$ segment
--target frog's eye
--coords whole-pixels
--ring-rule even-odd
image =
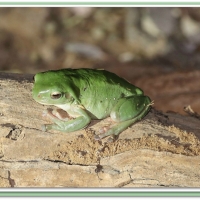
[[[59,92],[52,92],[54,93],[50,93],[52,94],[50,95],[52,99],[58,99],[63,95]]]

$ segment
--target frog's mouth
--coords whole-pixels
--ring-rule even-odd
[[[33,99],[38,103],[39,103],[43,105],[48,105],[49,106],[54,104],[52,104],[46,103],[44,100],[44,103],[41,99],[40,101],[36,99]]]

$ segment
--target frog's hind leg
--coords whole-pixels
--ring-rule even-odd
[[[151,104],[151,100],[146,96],[129,96],[131,97],[127,97],[120,99],[112,111],[110,115],[112,120],[116,122],[118,122],[117,125],[114,126],[105,132],[99,135],[96,135],[94,139],[99,140],[107,136],[113,135],[117,135],[126,129],[131,125],[137,121],[142,119],[148,112],[150,109]]]

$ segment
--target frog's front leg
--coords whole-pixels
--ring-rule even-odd
[[[151,102],[150,98],[146,96],[129,96],[131,97],[126,97],[119,100],[111,112],[110,116],[113,121],[118,122],[117,125],[114,126],[109,129],[105,132],[99,135],[97,135],[96,134],[95,139],[98,140],[107,136],[112,135],[117,135],[126,129],[131,125],[137,121],[142,119],[148,112],[150,110]]]
[[[52,129],[64,132],[71,132],[79,130],[85,127],[90,123],[91,119],[90,117],[85,110],[81,107],[78,106],[74,106],[70,108],[69,112],[76,116],[76,118],[69,120],[69,118],[64,118],[64,120],[57,117],[51,113],[48,112],[48,115],[54,123],[55,124],[47,124],[42,126],[43,131],[46,131]]]
[[[65,111],[61,109],[54,109],[56,110],[50,109],[48,108],[47,110],[43,111],[43,116],[48,118],[55,123],[60,120],[65,121],[67,121],[73,118]]]

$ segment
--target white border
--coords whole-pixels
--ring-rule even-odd
[[[0,188],[0,192],[200,192],[200,188]]]
[[[48,3],[53,2],[57,3],[55,2],[69,2],[73,3],[80,2],[84,3],[85,2],[89,2],[93,3],[98,2],[106,3],[107,2],[111,2],[116,3],[116,4],[120,2],[120,3],[127,2],[147,2],[151,3],[152,2],[156,2],[160,3],[165,2],[169,3],[172,2],[170,3],[176,2],[181,3],[179,4],[186,2],[190,3],[191,2],[199,2],[199,0],[127,0],[121,1],[123,0],[99,0],[93,1],[95,0],[60,0],[54,1],[56,0],[0,0],[0,2],[38,2],[38,3],[42,2],[46,2]]]
[[[0,188],[0,192],[200,192],[200,188]],[[33,2],[39,2],[37,3],[45,2],[50,4],[48,5],[44,5],[45,7],[59,7],[63,5],[54,5],[52,6],[51,3],[66,2],[72,3],[81,2],[89,2],[94,3],[95,8],[96,7],[112,7],[118,7],[117,3],[134,2],[139,2],[143,3],[146,2],[147,4],[145,5],[141,5],[142,8],[143,7],[157,7],[160,5],[149,5],[148,6],[148,1],[149,3],[153,2],[157,2],[158,4],[163,2],[168,3],[169,1],[169,4],[164,6],[177,7],[188,7],[188,5],[182,5],[182,3],[193,3],[195,2],[200,3],[199,0],[191,0],[193,1],[185,0],[165,0],[167,1],[161,0],[126,0],[122,1],[116,0],[99,0],[95,1],[89,0],[73,0],[69,1],[65,0],[29,0],[0,0],[0,4],[2,2],[17,2],[15,3],[22,2],[26,2],[24,3]],[[4,7],[6,6],[13,7],[39,7],[44,6],[42,5],[33,5],[26,4],[28,5],[0,5],[0,7]],[[109,5],[111,6],[105,5],[95,5],[95,2],[112,2],[117,4],[115,5]],[[65,5],[63,6],[72,7],[80,7],[79,5]],[[180,2],[180,5],[170,5],[170,2],[172,3],[177,2],[175,3]],[[81,7],[91,7],[93,5],[81,5]],[[129,5],[120,5],[120,7],[129,7]],[[136,7],[141,6],[137,5],[133,7]],[[164,7],[163,5],[160,6]]]
[[[119,0],[95,0],[97,1],[91,0],[56,0],[58,1],[52,0],[0,0],[0,7],[166,7],[193,7],[197,6],[200,7],[200,1],[198,0],[123,0],[125,1]],[[81,5],[77,5],[77,3],[81,3]],[[107,3],[104,6],[103,3]],[[10,3],[15,3],[13,4]],[[33,4],[30,3],[35,3]],[[64,4],[61,3],[66,3]]]

